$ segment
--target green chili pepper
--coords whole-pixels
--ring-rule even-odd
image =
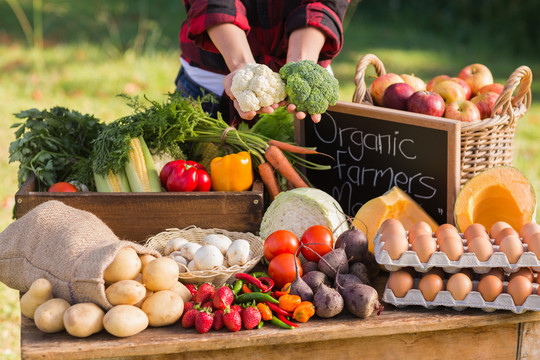
[[[267,301],[278,305],[279,301],[271,296],[271,295],[267,293],[257,292],[253,292],[251,293],[244,293],[238,296],[235,301],[237,303],[246,303],[251,302],[255,300],[257,302],[263,302]]]
[[[239,293],[242,288],[244,283],[243,280],[238,279],[235,284],[233,288],[232,289],[233,294],[236,295]]]
[[[263,277],[269,277],[269,275],[267,273],[263,272],[254,272],[250,274],[252,276],[256,278]]]
[[[270,320],[272,324],[273,324],[282,328],[287,329],[294,329],[294,327],[285,323],[277,318],[278,317],[273,316],[271,320]]]
[[[264,322],[262,319],[257,326],[257,329],[259,329],[263,327],[264,326]]]

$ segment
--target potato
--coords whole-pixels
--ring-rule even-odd
[[[113,306],[123,304],[129,305],[133,305],[140,301],[145,297],[146,293],[146,289],[144,285],[135,280],[122,280],[112,284],[106,289],[105,294],[107,299]]]
[[[149,326],[156,327],[171,325],[172,324],[179,320],[183,313],[184,303],[181,297],[176,292],[169,290],[156,291],[144,301],[141,308],[148,318]]]
[[[105,281],[111,283],[123,280],[133,280],[141,270],[142,264],[137,252],[133,248],[127,247],[119,250],[112,263],[105,269],[103,277]]]
[[[179,270],[177,263],[169,257],[160,257],[148,263],[143,272],[143,284],[150,290],[154,291],[167,290],[171,289],[178,280]]]
[[[59,332],[65,329],[63,321],[64,312],[71,306],[66,300],[59,298],[54,298],[49,300],[48,300],[39,306],[36,310],[34,316],[34,321],[37,328],[43,332],[48,333],[54,333]]]
[[[189,290],[184,284],[179,281],[177,281],[173,287],[170,290],[177,293],[182,299],[184,303],[185,303],[191,300],[192,296],[190,291]]]
[[[131,305],[116,305],[108,311],[103,318],[103,325],[106,331],[112,335],[119,337],[128,337],[140,333],[148,327],[148,316],[140,309]]]
[[[53,299],[52,290],[52,285],[47,279],[43,278],[39,278],[32,282],[28,291],[21,296],[20,301],[20,308],[23,315],[31,319],[34,319],[34,314],[37,308],[42,304],[48,300]]]
[[[145,266],[151,261],[155,259],[156,259],[156,257],[152,255],[148,254],[141,254],[143,255],[139,255],[139,257],[141,261],[141,268],[140,272],[142,272],[143,271]]]
[[[69,307],[64,313],[63,320],[66,331],[73,336],[83,338],[99,332],[103,329],[103,319],[105,312],[97,305],[93,303],[79,303]]]

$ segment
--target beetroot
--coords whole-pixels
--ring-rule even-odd
[[[368,271],[366,265],[361,262],[356,262],[349,266],[349,274],[352,274],[358,277],[362,282],[363,283],[369,285],[370,283],[370,279],[368,273]]]
[[[361,261],[365,257],[368,250],[368,240],[364,232],[354,227],[342,233],[338,237],[335,242],[335,248],[343,248],[346,253],[348,261],[352,263],[352,262]]]
[[[313,301],[314,293],[311,287],[299,276],[296,277],[296,278],[291,284],[289,293],[292,295],[299,295],[302,301],[307,301],[311,302]]]
[[[363,284],[354,284],[343,289],[343,292],[342,292],[346,307],[351,313],[360,318],[365,318],[370,316],[374,310],[381,311],[382,307],[378,300],[378,293],[373,287]]]
[[[338,291],[324,284],[321,284],[318,289],[314,296],[313,303],[315,307],[316,311],[316,315],[323,318],[330,318],[340,314],[344,307],[344,300]]]
[[[318,269],[318,263],[314,261],[307,261],[302,264],[302,268],[303,272],[304,275],[312,271],[317,271]]]
[[[323,272],[317,271],[312,271],[308,273],[303,275],[302,278],[304,281],[312,290],[315,294],[320,285],[323,284],[330,286],[330,282],[328,278]]]
[[[338,272],[341,273],[348,273],[348,263],[346,254],[344,248],[336,248],[331,251],[325,254],[320,260],[318,264],[319,270],[325,274],[328,278],[333,280]]]
[[[338,274],[335,279],[334,284],[334,288],[338,290],[338,291],[343,297],[343,293],[345,289],[356,284],[364,284],[361,280],[360,278],[353,274]]]

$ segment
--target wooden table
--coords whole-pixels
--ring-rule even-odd
[[[449,359],[453,360],[470,359],[540,359],[540,312],[527,312],[519,315],[506,311],[498,311],[490,313],[475,309],[460,311],[444,308],[429,310],[419,307],[400,309],[387,305],[382,313],[362,320],[347,314],[342,314],[332,319],[313,319],[293,330],[280,329],[269,324],[258,330],[244,330],[234,333],[224,329],[203,334],[197,333],[195,329],[183,329],[180,324],[159,328],[150,328],[137,335],[127,338],[117,338],[104,332],[82,339],[72,337],[65,332],[50,334],[41,333],[29,319],[22,317],[21,332],[21,359],[78,359],[101,358],[134,359],[279,359],[328,359],[332,360],[351,359]]]

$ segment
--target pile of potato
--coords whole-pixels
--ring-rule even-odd
[[[77,337],[87,337],[104,329],[109,333],[118,337],[125,337],[135,335],[150,326],[155,327],[170,325],[179,320],[182,315],[185,303],[191,299],[191,292],[178,280],[179,270],[178,264],[170,258],[166,257],[157,258],[151,255],[139,255],[134,249],[127,247],[120,250],[113,261],[105,270],[103,276],[106,288],[105,294],[112,307],[106,312],[95,303],[79,303],[72,305],[66,300],[53,297],[52,287],[49,281],[43,278],[35,280],[27,292],[21,298],[20,303],[22,315],[34,320],[36,327],[45,333],[53,333],[65,330],[71,335]]]

